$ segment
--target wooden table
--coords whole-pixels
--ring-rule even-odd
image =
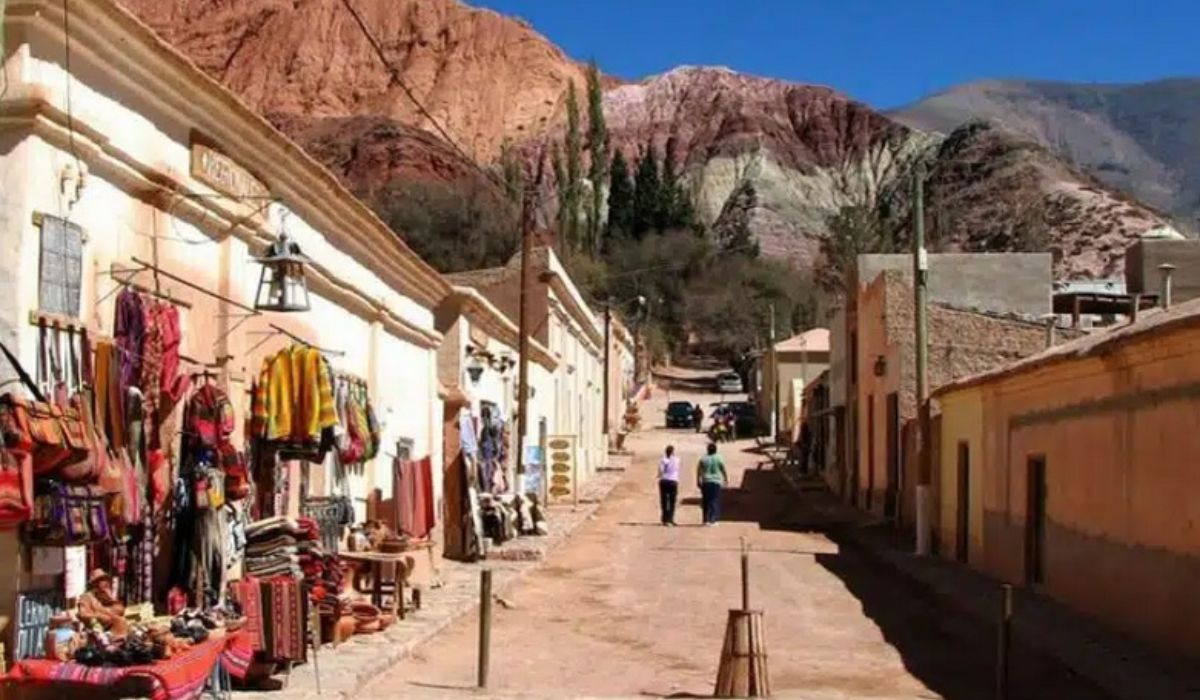
[[[392,592],[395,605],[392,610],[402,620],[405,616],[403,597],[404,586],[411,570],[410,559],[410,552],[415,551],[421,547],[415,547],[406,551],[391,553],[370,551],[364,552],[339,552],[338,556],[345,560],[369,565],[372,578],[371,590],[361,590],[357,575],[354,579],[354,589],[360,593],[370,595],[372,604],[383,610],[383,598],[386,593]],[[394,565],[396,571],[394,580],[385,583],[383,573],[385,564]]]

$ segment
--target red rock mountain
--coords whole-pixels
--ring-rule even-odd
[[[273,121],[301,117],[307,120],[371,116],[430,130],[430,126],[381,62],[341,0],[120,0],[159,33]],[[404,81],[459,146],[474,157],[492,160],[505,139],[520,140],[544,127],[560,113],[564,87],[570,79],[584,86],[584,68],[522,21],[450,0],[350,0],[392,64],[402,70]]]
[[[904,199],[910,165],[919,158],[929,163],[942,247],[961,250],[1014,249],[1035,243],[1057,253],[1059,273],[1087,278],[1117,272],[1126,242],[1164,221],[1160,215],[1070,167],[1042,147],[998,129],[964,127],[947,136],[907,127],[831,89],[744,75],[726,69],[683,67],[630,85],[607,79],[604,107],[613,145],[632,157],[650,142],[661,151],[670,137],[702,217],[717,230],[734,222],[747,221],[766,252],[813,264],[830,215],[846,204],[875,206],[885,197]],[[121,0],[207,71],[234,90],[344,178],[353,189],[368,198],[392,181],[421,176],[452,183],[474,172],[469,159],[445,142],[386,70],[340,0]],[[468,157],[493,164],[506,141],[534,153],[548,138],[561,138],[566,85],[573,80],[583,93],[584,69],[524,22],[452,0],[351,0],[403,79]]]

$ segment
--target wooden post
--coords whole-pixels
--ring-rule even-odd
[[[479,627],[478,672],[478,687],[486,690],[488,683],[490,652],[492,570],[484,568],[481,572]]]
[[[749,565],[748,548],[745,536],[741,537],[741,581],[742,603],[742,611],[750,611],[749,594]]]
[[[528,427],[529,361],[531,332],[528,305],[532,282],[530,260],[534,234],[536,201],[543,177],[544,153],[540,153],[533,183],[527,187],[523,195],[521,218],[520,276],[518,300],[518,407],[515,464],[515,492],[524,496],[525,454],[525,439]],[[542,479],[549,480],[548,470]]]
[[[1008,690],[1011,620],[1013,608],[1012,599],[1012,585],[1005,583],[1002,587],[997,629],[996,674],[996,700],[1005,700],[1009,697]]]

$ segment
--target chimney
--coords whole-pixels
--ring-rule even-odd
[[[1169,263],[1165,263],[1158,266],[1162,277],[1161,284],[1161,300],[1162,308],[1169,309],[1172,302],[1172,274],[1177,267]]]

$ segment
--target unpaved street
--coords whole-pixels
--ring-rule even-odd
[[[699,528],[698,492],[694,483],[694,464],[706,444],[703,435],[657,428],[637,435],[631,442],[637,459],[594,519],[506,597],[513,607],[495,606],[489,695],[542,697],[711,695],[728,608],[739,605],[739,540],[745,536],[753,546],[751,606],[764,610],[771,677],[776,696],[815,698],[992,698],[992,632],[938,610],[935,603],[857,550],[839,548],[832,533],[855,523],[858,517],[812,483],[799,494],[751,450],[752,442],[721,446],[732,471],[719,527]],[[367,688],[362,697],[464,697],[474,692],[477,622],[471,615]],[[655,470],[657,459],[666,443],[675,444],[686,464],[678,528],[659,525]],[[1035,659],[1025,659],[1016,682],[1026,688],[1012,697],[1101,698],[1076,684],[1065,672]],[[645,411],[648,425],[661,425],[661,396]],[[672,397],[712,402],[712,396],[681,396],[677,391]]]

